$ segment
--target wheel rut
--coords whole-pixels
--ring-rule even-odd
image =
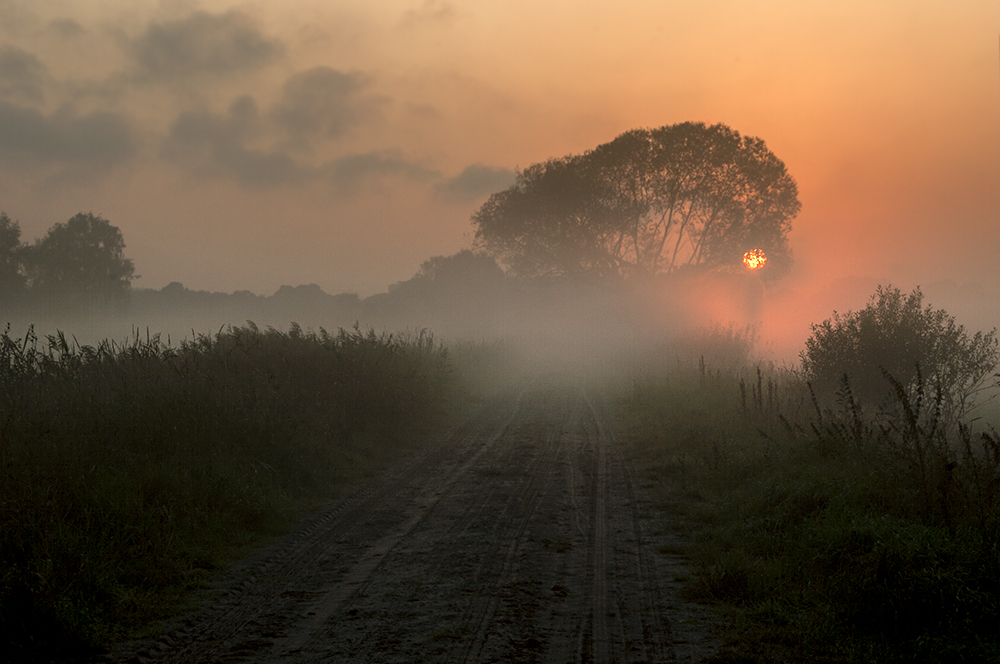
[[[493,662],[653,662],[696,661],[716,648],[707,611],[681,602],[676,595],[687,563],[677,555],[676,537],[643,494],[605,403],[583,387],[542,381],[495,397],[478,414],[436,445],[391,468],[379,481],[307,520],[296,532],[220,577],[211,603],[159,638],[120,644],[105,662]]]

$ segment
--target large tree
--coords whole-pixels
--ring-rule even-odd
[[[477,246],[496,257],[510,272],[522,275],[609,275],[665,274],[686,266],[718,267],[739,264],[745,251],[760,248],[767,254],[770,273],[781,274],[791,262],[786,233],[800,208],[796,185],[783,164],[759,138],[745,137],[723,124],[684,123],[653,129],[634,129],[582,155],[572,155],[531,166],[519,172],[514,186],[493,195],[473,216]]]
[[[134,263],[124,256],[124,242],[122,232],[105,218],[89,213],[79,213],[64,223],[56,223],[44,237],[24,249],[24,263],[32,292],[41,296],[59,296],[81,297],[89,301],[114,301],[126,295],[134,275]]]

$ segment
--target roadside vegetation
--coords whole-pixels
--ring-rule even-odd
[[[726,647],[713,662],[994,662],[1000,660],[1000,474],[1000,432],[977,418],[976,406],[995,394],[996,340],[992,333],[970,335],[945,313],[922,305],[922,295],[881,288],[865,310],[837,316],[816,326],[803,354],[803,368],[781,369],[749,362],[739,369],[718,369],[704,359],[707,353],[745,356],[751,340],[744,333],[714,334],[701,355],[666,358],[661,368],[636,381],[623,404],[631,440],[678,526],[694,534],[691,553],[697,572],[688,585],[691,596],[718,604],[732,626]]]
[[[295,517],[373,474],[401,451],[416,445],[449,418],[457,387],[446,350],[428,334],[401,336],[360,331],[308,332],[293,324],[287,333],[246,325],[192,338],[172,348],[153,335],[83,347],[61,333],[40,340],[33,332],[0,335],[0,648],[14,659],[52,656],[101,646],[176,610],[192,590],[204,586],[208,573],[256,543],[285,530]]]

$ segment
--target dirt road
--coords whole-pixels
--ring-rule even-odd
[[[220,579],[212,605],[160,639],[123,644],[111,655],[112,662],[649,662],[698,661],[715,647],[705,610],[678,600],[679,578],[688,573],[674,538],[642,494],[605,404],[580,386],[558,385],[548,380],[497,397],[446,440],[396,466],[379,483],[359,492]]]

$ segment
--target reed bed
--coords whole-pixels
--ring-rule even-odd
[[[154,335],[135,335],[127,341],[82,346],[61,333],[40,339],[30,330],[23,336],[0,335],[0,648],[19,659],[97,648],[177,609],[182,600],[204,583],[208,573],[263,537],[280,533],[296,514],[375,472],[402,449],[414,445],[446,419],[454,382],[446,351],[428,334],[397,335],[351,330],[307,332],[293,324],[287,334],[249,324],[193,337],[173,347]]]

